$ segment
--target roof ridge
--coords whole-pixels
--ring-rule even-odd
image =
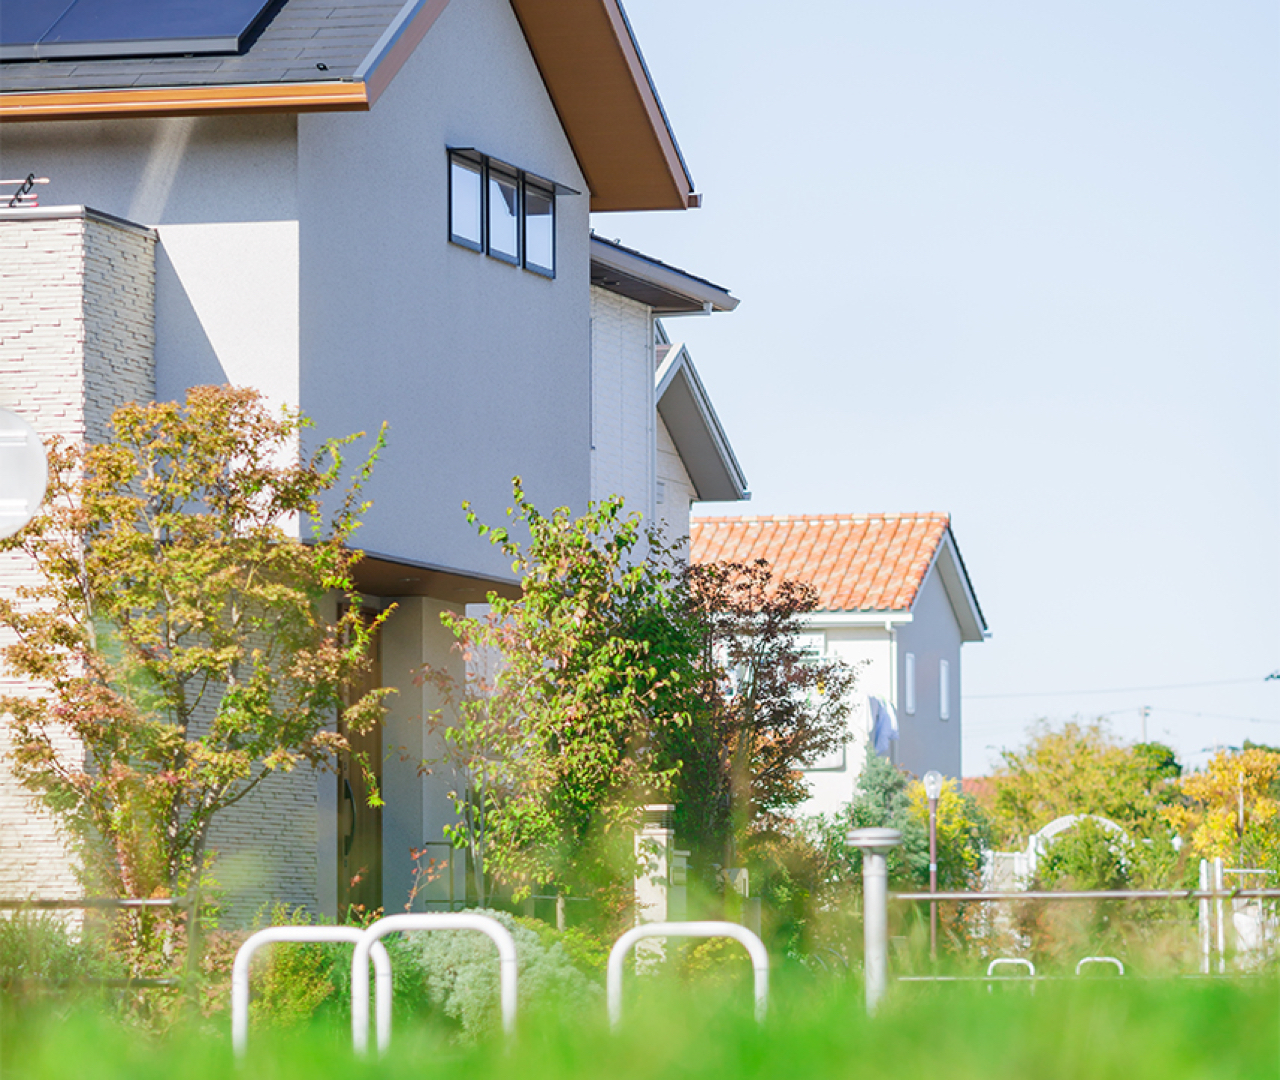
[[[932,510],[928,511],[885,511],[820,514],[744,515],[713,515],[695,516],[691,518],[691,525],[735,523],[822,523],[827,522],[836,523],[871,520],[888,521],[912,520],[940,520],[950,524],[951,516],[949,511]]]

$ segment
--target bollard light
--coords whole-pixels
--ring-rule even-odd
[[[887,922],[887,853],[902,842],[902,834],[897,830],[886,828],[865,828],[850,831],[847,836],[848,844],[863,851],[864,909],[864,958],[867,1013],[873,1014],[885,990],[887,975],[888,929]]]

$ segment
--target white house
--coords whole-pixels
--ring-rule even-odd
[[[810,582],[818,592],[821,606],[806,619],[806,643],[815,656],[836,656],[857,668],[848,744],[805,773],[813,793],[799,813],[829,813],[850,800],[875,727],[876,705],[887,705],[897,719],[896,739],[885,726],[880,748],[895,762],[918,776],[931,769],[956,778],[961,774],[961,646],[986,639],[988,630],[945,513],[765,517],[708,517],[693,520],[692,557],[695,562],[768,560],[777,576]]]
[[[437,702],[409,676],[421,663],[455,663],[439,614],[515,586],[506,563],[466,525],[459,504],[469,498],[485,521],[501,516],[517,473],[537,505],[584,508],[589,499],[619,492],[652,519],[669,478],[713,498],[742,497],[746,486],[703,392],[702,424],[663,419],[670,387],[661,386],[658,317],[734,308],[726,290],[591,235],[590,211],[686,209],[700,202],[618,0],[266,0],[209,7],[217,27],[185,25],[182,10],[157,7],[114,28],[81,16],[74,1],[0,30],[0,175],[48,177],[40,208],[0,209],[0,406],[24,415],[42,434],[100,441],[112,408],[125,401],[180,398],[190,385],[227,382],[254,386],[314,418],[318,439],[389,424],[389,443],[370,484],[359,585],[368,606],[398,605],[381,638],[375,679],[398,691],[370,750],[382,764],[383,811],[367,807],[356,776],[281,775],[224,816],[213,840],[232,911],[247,913],[276,898],[332,915],[349,900],[396,909],[406,901],[416,869],[409,853],[441,839],[454,778],[417,769],[433,753],[422,719]],[[0,769],[0,894],[71,896],[78,890],[52,825]],[[462,891],[463,868],[457,864],[417,899],[435,905]],[[0,588],[13,589],[31,570],[13,556],[0,563]],[[628,326],[610,339],[608,317]]]
[[[669,339],[666,323],[673,319],[735,310],[739,301],[719,286],[595,234],[591,239],[592,457],[592,498],[621,494],[629,508],[640,510],[648,521],[662,522],[671,541],[688,536],[691,504],[696,501],[739,501],[749,498],[747,482],[686,347]]]

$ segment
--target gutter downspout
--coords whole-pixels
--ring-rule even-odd
[[[899,729],[901,733],[902,720],[898,705],[898,672],[896,630],[892,619],[885,619],[885,628],[888,635],[889,665],[890,678],[889,693],[889,702],[895,713],[899,718]],[[889,757],[892,764],[897,765],[898,747],[901,738],[899,734],[899,740],[890,740],[890,753]]]

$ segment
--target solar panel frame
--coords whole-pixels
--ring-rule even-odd
[[[235,54],[241,50],[244,40],[278,4],[276,0],[69,0],[33,0],[32,9],[39,9],[39,15],[21,20],[16,31],[11,27],[8,13],[0,30],[0,60],[40,60],[189,55]],[[47,15],[57,9],[55,17],[46,23]]]

